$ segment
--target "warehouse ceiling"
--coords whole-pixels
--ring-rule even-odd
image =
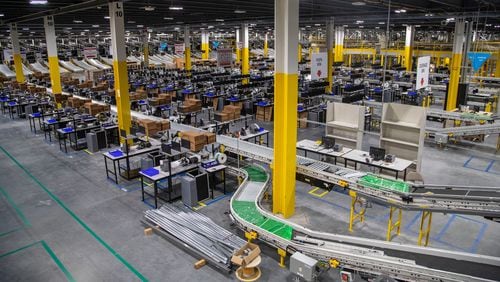
[[[320,29],[329,17],[334,17],[335,24],[341,24],[353,28],[385,28],[390,2],[390,21],[392,29],[398,29],[407,24],[414,24],[423,29],[432,29],[453,30],[453,18],[464,16],[478,23],[476,28],[496,33],[500,33],[500,0],[477,1],[473,0],[421,0],[417,1],[403,0],[363,0],[355,1],[333,0],[300,0],[300,24],[305,29]],[[274,0],[152,0],[140,1],[124,1],[126,29],[133,32],[149,28],[159,32],[168,31],[186,24],[192,25],[194,30],[205,28],[220,31],[228,30],[243,22],[252,23],[254,29],[268,30],[273,28]],[[43,36],[43,26],[41,17],[46,14],[56,14],[55,19],[58,33],[79,34],[83,32],[94,35],[99,30],[109,31],[107,0],[81,1],[59,0],[48,0],[46,4],[30,4],[30,0],[2,0],[0,7],[0,19],[3,24],[0,28],[0,35],[7,36],[8,27],[6,23],[17,22],[22,36]]]

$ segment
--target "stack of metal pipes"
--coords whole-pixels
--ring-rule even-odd
[[[215,223],[209,218],[204,215],[186,209],[186,210],[170,205],[165,205],[160,208],[155,210],[149,210],[145,212],[145,217],[152,222],[181,241],[202,253],[206,256],[214,261],[228,265],[231,257],[235,251],[243,247],[246,242],[242,239],[223,228]]]

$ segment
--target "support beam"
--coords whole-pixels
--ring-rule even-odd
[[[238,27],[236,30],[236,62],[239,63],[241,62],[241,58],[240,37],[240,30]]]
[[[265,33],[264,40],[263,55],[266,58],[270,57],[268,55],[268,33]]]
[[[25,79],[22,66],[22,60],[20,47],[17,28],[17,24],[14,23],[10,25],[10,31],[12,47],[12,51],[15,69],[16,77],[16,81],[20,83],[26,82],[25,81]]]
[[[241,29],[241,39],[243,44],[242,49],[242,54],[241,73],[243,75],[248,75],[249,73],[249,33],[248,24],[242,24]],[[246,78],[242,80],[242,84],[247,84],[250,80]]]
[[[185,51],[184,56],[185,62],[184,67],[186,71],[191,71],[192,68],[191,63],[191,52],[190,33],[190,29],[188,25],[186,25],[184,29],[184,37]]]
[[[61,94],[62,92],[61,82],[60,75],[60,70],[59,66],[57,49],[55,29],[55,24],[53,16],[45,16],[44,19],[44,25],[46,40],[47,52],[49,67],[50,76],[52,92],[54,94]]]
[[[496,55],[496,59],[495,76],[496,78],[500,78],[500,49],[499,48]]]
[[[404,61],[406,69],[406,71],[411,71],[412,69],[413,46],[414,32],[415,34],[414,26],[406,26],[405,48],[404,53]]]
[[[327,21],[326,26],[326,38],[327,60],[327,64],[328,62],[327,69],[328,72],[327,77],[328,83],[329,83],[325,90],[326,93],[332,93],[333,79],[333,74],[334,52],[334,39],[335,37],[334,22],[333,18],[331,18]]]
[[[344,39],[345,31],[343,26],[339,26],[335,28],[335,54],[334,61],[337,62],[343,62],[343,50],[344,52],[343,43]]]
[[[124,16],[123,1],[113,1],[109,3],[110,28],[111,32],[111,40],[113,59],[114,81],[115,95],[117,108],[118,124],[120,135],[121,136],[120,141],[122,144],[126,141],[122,138],[130,134],[131,120],[131,115],[129,93],[128,75],[126,58],[124,28]]]
[[[207,31],[202,31],[201,34],[201,42],[202,58],[203,60],[207,60],[210,58],[209,41],[209,32]]]
[[[143,57],[144,65],[145,67],[149,67],[149,38],[147,30],[143,37]]]
[[[299,0],[275,0],[275,88],[274,93],[275,97],[274,108],[275,115],[274,128],[274,151],[273,172],[273,213],[280,213],[286,218],[292,216],[295,210],[296,166],[297,117],[298,81],[298,66],[296,54],[298,43],[297,35],[299,30]]]
[[[450,76],[447,95],[446,98],[446,110],[451,111],[457,107],[458,89],[460,77],[462,59],[462,55],[464,42],[464,35],[465,21],[456,19],[455,27],[452,56],[451,63],[450,72]]]

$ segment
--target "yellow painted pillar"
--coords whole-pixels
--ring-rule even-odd
[[[143,57],[144,65],[145,67],[149,67],[149,42],[148,33],[147,31],[144,35],[143,40]]]
[[[348,66],[351,67],[352,63],[352,54],[349,54],[348,57]]]
[[[110,28],[111,32],[111,43],[113,58],[114,81],[119,131],[121,136],[120,141],[123,145],[125,141],[122,135],[130,135],[131,120],[131,116],[129,92],[128,76],[125,45],[124,26],[123,1],[114,1],[109,3]]]
[[[55,29],[55,24],[53,16],[44,16],[44,25],[46,40],[47,52],[49,67],[49,69],[52,91],[53,94],[61,94],[62,92],[60,73],[57,50],[56,38]]]
[[[299,42],[298,44],[298,53],[297,51],[298,61],[299,63],[302,62],[302,46]]]
[[[201,33],[201,43],[202,59],[204,60],[208,60],[209,58],[209,38],[208,31],[203,30]]]
[[[184,56],[185,62],[184,67],[186,71],[191,71],[192,67],[191,62],[191,53],[190,34],[190,29],[188,25],[186,25],[184,29],[184,37],[185,51]]]
[[[380,54],[380,65],[383,66],[384,64],[384,58],[385,58],[384,54]]]
[[[404,53],[404,61],[406,69],[406,71],[411,71],[412,69],[412,64],[413,48],[414,30],[414,26],[407,25],[406,28],[405,48]]]
[[[500,48],[497,52],[496,56],[496,60],[495,75],[496,78],[500,78]]]
[[[266,58],[268,58],[268,33],[266,33],[264,37],[264,41],[263,56]]]
[[[328,62],[327,69],[328,72],[327,77],[328,85],[325,90],[326,93],[330,93],[332,92],[333,82],[333,75],[334,51],[334,40],[335,36],[334,23],[333,18],[331,18],[327,21],[326,26],[326,38],[327,60],[327,64]]]
[[[12,47],[12,51],[13,57],[16,76],[16,81],[20,83],[26,82],[25,81],[25,79],[23,71],[22,62],[21,51],[19,41],[17,28],[17,24],[14,23],[10,25],[10,31]]]
[[[280,213],[286,218],[292,216],[295,210],[296,166],[297,117],[298,81],[298,66],[295,54],[298,43],[297,35],[299,30],[299,0],[275,0],[275,62],[274,109],[275,113],[274,117],[274,158],[272,166],[273,170],[273,213]]]
[[[343,26],[339,26],[335,28],[335,47],[334,62],[343,62],[343,44],[345,31]]]
[[[242,31],[241,35],[241,39],[243,43],[242,50],[242,58],[241,71],[242,75],[248,75],[249,73],[249,33],[248,24],[242,24],[241,31]],[[245,78],[242,81],[243,84],[247,84],[250,80]]]
[[[462,59],[462,55],[464,40],[464,32],[465,24],[463,20],[456,20],[455,27],[454,38],[452,56],[450,74],[448,90],[447,97],[446,110],[449,111],[455,109],[457,106],[458,89],[461,70]]]
[[[238,27],[236,30],[236,62],[240,63],[239,62],[241,61],[241,57],[240,38],[240,30]]]

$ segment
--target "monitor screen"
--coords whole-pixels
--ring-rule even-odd
[[[326,149],[330,149],[334,147],[335,145],[335,138],[330,136],[323,136],[322,139],[322,144]]]
[[[386,153],[385,149],[371,146],[369,152],[371,159],[372,157],[374,161],[383,160],[385,157],[385,153]]]

